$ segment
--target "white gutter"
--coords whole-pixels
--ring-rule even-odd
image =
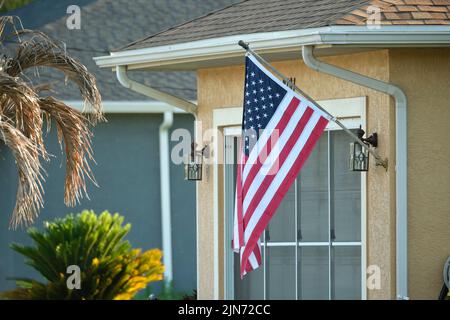
[[[172,247],[172,235],[171,212],[170,172],[169,130],[173,123],[173,112],[164,112],[164,119],[159,128],[160,161],[160,182],[161,204],[161,217],[162,239],[163,259],[165,268],[164,273],[164,280],[166,285],[170,285],[173,279]]]
[[[396,47],[450,45],[450,26],[445,25],[433,26],[414,25],[398,26],[383,25],[376,29],[370,29],[365,26],[332,26],[317,28],[248,34],[222,37],[154,47],[114,52],[107,56],[94,57],[94,60],[99,67],[107,67],[114,68],[121,65],[126,65],[129,69],[154,68],[161,70],[166,66],[219,59],[242,56],[242,49],[236,45],[239,40],[250,43],[253,50],[261,52],[280,52],[295,51],[299,49],[301,45],[348,45],[362,47]]]
[[[393,96],[395,100],[396,116],[396,287],[398,299],[408,299],[408,276],[407,253],[407,98],[403,91],[397,86],[331,65],[318,60],[313,56],[313,46],[303,46],[302,52],[303,60],[307,66],[319,72],[326,73],[331,75]]]
[[[191,102],[167,93],[161,91],[142,84],[131,79],[127,76],[126,66],[121,65],[116,67],[116,76],[121,85],[129,89],[147,96],[159,101],[165,102],[169,104],[179,108],[195,116],[197,111],[197,106]]]

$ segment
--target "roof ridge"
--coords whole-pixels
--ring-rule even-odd
[[[220,11],[227,9],[234,6],[238,5],[251,0],[242,0],[224,7],[223,8],[217,9],[202,15],[191,19],[181,23],[162,30],[158,32],[144,37],[140,39],[134,41],[118,48],[111,50],[112,52],[117,51],[125,50],[129,47],[137,43],[166,32],[167,32],[171,30],[187,24],[199,19],[201,19]]]

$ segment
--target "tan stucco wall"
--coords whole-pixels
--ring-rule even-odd
[[[409,253],[408,264],[409,294],[412,299],[436,299],[442,285],[442,269],[444,261],[450,254],[450,154],[448,129],[450,125],[450,49],[396,49],[390,51],[390,77],[392,82],[398,84],[405,92],[408,98],[408,216],[409,242],[408,249]]]
[[[381,289],[368,291],[368,298],[383,298],[387,299],[395,297],[395,179],[394,166],[390,166],[387,173],[381,168],[375,168],[372,162],[368,177],[367,243],[367,265],[377,264],[381,269]],[[296,78],[297,84],[316,100],[368,96],[367,127],[369,132],[379,132],[380,154],[388,157],[394,164],[395,144],[395,134],[393,104],[388,96],[311,70],[304,65],[301,60],[273,63],[277,68],[287,76]],[[212,113],[215,108],[237,107],[242,105],[243,89],[243,66],[234,67],[198,70],[198,120],[202,121],[202,129],[205,130],[212,127]],[[214,232],[213,209],[213,177],[211,168],[203,181],[198,183],[198,255],[199,299],[213,298],[214,286],[214,251],[213,242]],[[325,58],[326,61],[387,82],[389,75],[389,51],[380,51]]]

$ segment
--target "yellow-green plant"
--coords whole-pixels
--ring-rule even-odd
[[[17,289],[1,294],[4,298],[11,299],[109,299],[126,300],[130,299],[140,290],[146,287],[149,282],[161,280],[164,268],[161,262],[162,253],[158,248],[141,253],[140,249],[132,249],[131,244],[123,239],[131,228],[130,224],[122,225],[124,218],[117,213],[113,215],[106,211],[98,216],[92,211],[84,211],[76,215],[71,214],[64,218],[59,218],[45,225],[45,230],[41,232],[34,228],[29,228],[28,233],[34,242],[34,246],[28,246],[13,244],[12,249],[25,256],[28,264],[41,273],[47,282],[43,283],[30,279],[16,279]],[[71,289],[68,283],[72,274],[67,272],[68,266],[78,266],[80,270],[80,289]]]

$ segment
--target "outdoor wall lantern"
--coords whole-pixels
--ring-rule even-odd
[[[352,171],[368,171],[369,163],[369,152],[367,148],[363,148],[360,144],[356,142],[352,142],[350,145],[350,154],[349,169]],[[364,134],[365,134],[364,130],[360,127],[356,133],[356,134],[361,141],[368,146],[378,147],[378,140],[377,133],[373,133],[369,138],[363,138]]]
[[[197,150],[197,144],[192,141],[191,148],[191,154],[186,157],[185,162],[185,180],[193,181],[197,181],[202,180],[202,176],[203,158],[206,151],[206,155],[207,157],[208,146],[203,147],[201,150]]]

